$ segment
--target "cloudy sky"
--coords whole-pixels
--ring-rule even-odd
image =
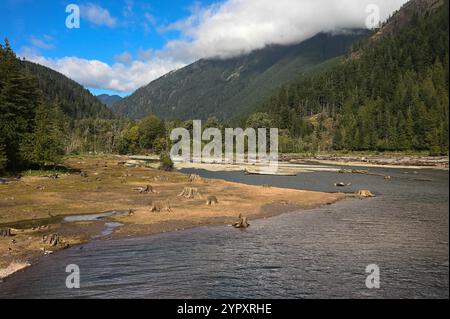
[[[11,45],[18,55],[56,70],[75,80],[91,90],[94,94],[105,93],[115,93],[126,95],[167,73],[202,58],[226,58],[238,55],[273,44],[287,44],[298,43],[320,32],[338,32],[345,28],[365,28],[368,16],[373,16],[373,4],[378,6],[382,22],[407,0],[203,0],[199,1],[185,0],[162,1],[158,0],[76,1],[46,0],[0,0],[0,36],[9,38]],[[68,4],[76,4],[80,10],[80,27],[69,29],[65,23],[70,13],[65,12]]]

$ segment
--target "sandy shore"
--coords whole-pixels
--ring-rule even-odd
[[[139,236],[179,230],[204,225],[229,225],[236,221],[239,214],[246,215],[250,219],[265,218],[287,212],[310,208],[333,203],[344,198],[346,194],[336,193],[326,193],[276,188],[269,185],[261,186],[246,185],[218,180],[201,179],[190,180],[189,176],[176,172],[163,172],[147,167],[125,167],[126,158],[116,157],[69,158],[65,164],[84,172],[64,175],[56,179],[45,177],[26,177],[6,185],[0,185],[0,227],[12,228],[12,237],[0,238],[0,271],[2,275],[8,275],[23,268],[37,258],[66,247],[84,243],[101,234],[105,227],[105,222],[117,222],[123,225],[104,238]],[[63,216],[90,214],[108,211],[122,211],[127,213],[92,221],[64,222]],[[43,237],[52,234],[57,234],[61,237],[59,245],[53,246],[43,241]],[[179,195],[185,187],[196,189],[200,195],[189,199]],[[211,206],[206,205],[207,196],[216,196],[219,204]],[[154,191],[141,193],[139,189],[151,185]],[[159,207],[160,211],[151,211]]]

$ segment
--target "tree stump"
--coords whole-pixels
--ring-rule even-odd
[[[177,196],[179,197],[183,197],[187,199],[194,199],[198,198],[202,199],[203,197],[197,188],[187,187],[185,187],[182,192]]]
[[[190,175],[189,176],[189,181],[190,183],[195,182],[200,182],[204,180],[197,174],[192,174]]]
[[[208,196],[207,198],[206,205],[210,206],[214,206],[218,204],[218,200],[216,196]]]
[[[0,228],[0,237],[10,237],[12,236],[11,229],[9,228]]]
[[[171,206],[169,201],[167,200],[165,201],[158,201],[150,203],[150,211],[153,212],[162,212],[160,211],[172,212]]]
[[[59,235],[60,234],[53,233],[55,234],[44,235],[42,239],[43,242],[47,245],[54,247],[61,244],[62,245],[63,243]]]
[[[239,221],[233,224],[234,227],[237,228],[247,228],[251,225],[248,222],[248,221],[247,217],[243,217],[241,213],[239,216]]]
[[[139,192],[139,194],[152,193],[156,193],[156,192],[152,186],[150,185],[146,185],[146,187],[141,187],[132,189]]]

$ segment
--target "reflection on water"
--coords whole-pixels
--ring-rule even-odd
[[[449,298],[448,229],[448,172],[427,170],[419,171],[413,177],[431,179],[427,182],[410,180],[412,172],[401,169],[371,169],[394,177],[390,182],[376,176],[320,172],[290,177],[249,176],[237,172],[215,172],[195,171],[201,175],[254,184],[270,184],[275,186],[330,191],[342,191],[333,186],[337,182],[351,183],[347,190],[369,189],[376,194],[376,198],[365,200],[348,199],[331,206],[254,221],[249,229],[242,231],[227,227],[203,227],[179,232],[140,238],[92,242],[81,249],[76,247],[42,259],[38,264],[0,284],[0,298],[25,297],[37,298],[60,297],[84,297],[105,298],[110,297],[171,298],[306,298],[321,297],[341,298],[345,297],[364,298]],[[79,264],[81,271],[81,290],[65,289],[66,264]],[[381,289],[370,290],[365,287],[365,267],[370,264],[378,264],[381,272]]]

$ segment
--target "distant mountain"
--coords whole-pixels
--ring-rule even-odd
[[[299,44],[287,46],[272,46],[238,57],[224,60],[216,59],[200,60],[182,69],[170,73],[152,82],[114,105],[113,110],[122,115],[133,118],[141,118],[152,112],[165,119],[205,119],[214,116],[221,120],[235,118],[240,114],[250,112],[282,85],[305,75],[333,65],[338,62],[335,58],[345,53],[348,48],[356,41],[367,34],[366,31],[354,30],[341,35],[319,34],[312,38]]]
[[[370,36],[355,44],[346,56],[344,62],[322,73],[313,75],[295,82],[277,91],[258,109],[259,113],[249,117],[249,120],[260,118],[262,113],[273,121],[275,127],[281,128],[286,135],[280,144],[280,151],[288,152],[351,150],[356,151],[428,151],[430,155],[448,155],[449,116],[449,2],[442,0],[412,0],[407,3]]]
[[[58,99],[64,113],[72,119],[93,118],[110,118],[114,117],[114,113],[104,105],[86,89],[81,85],[65,76],[64,75],[44,66],[27,61],[20,61],[26,69],[28,69],[29,73],[37,77],[40,90],[42,91],[45,98],[50,102],[56,99]]]
[[[122,97],[118,95],[114,95],[103,94],[99,95],[96,97],[104,104],[110,108],[115,104],[123,99],[122,98]]]

